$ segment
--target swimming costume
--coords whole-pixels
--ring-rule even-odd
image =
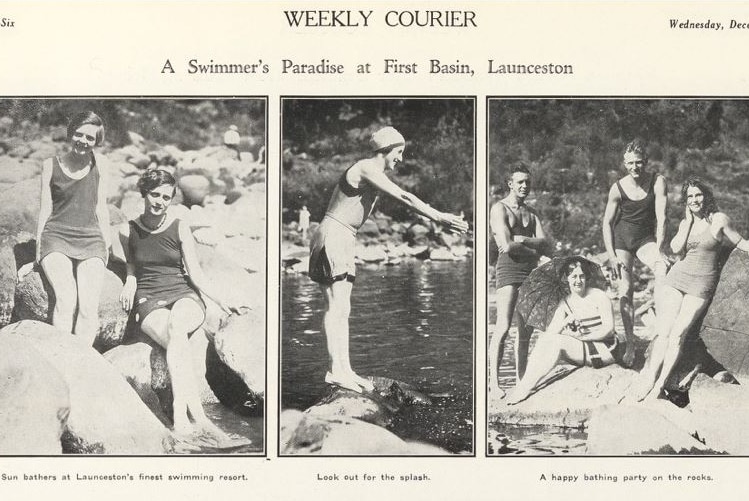
[[[325,215],[348,227],[355,233],[369,217],[377,200],[378,194],[378,190],[363,181],[358,187],[354,187],[347,181],[347,175],[351,168],[348,168],[341,176],[334,190]]]
[[[40,260],[52,252],[59,252],[73,259],[82,260],[97,257],[106,263],[108,255],[96,213],[100,175],[95,160],[92,154],[91,166],[88,173],[81,179],[74,179],[63,173],[58,156],[52,159],[52,173],[50,181],[50,187],[52,202],[52,211],[42,231],[40,241]]]
[[[509,285],[520,285],[537,265],[539,259],[535,256],[521,257],[513,257],[506,253],[500,253],[497,259],[495,267],[496,273],[496,287],[499,288]],[[535,216],[531,213],[529,224],[524,227],[520,215],[514,213],[512,209],[508,206],[504,202],[500,201],[514,216],[515,221],[510,229],[511,236],[516,236],[535,237],[536,233],[536,221]]]
[[[310,243],[310,256],[308,272],[310,279],[318,283],[328,285],[336,281],[342,280],[355,281],[355,249],[356,233],[348,226],[331,217],[326,215],[312,236]]]
[[[622,359],[625,351],[626,343],[618,341],[616,334],[614,332],[609,338],[598,341],[582,341],[584,346],[584,363],[597,369],[615,363],[619,363]],[[600,315],[594,315],[590,317],[580,319],[579,330],[586,331],[602,325],[602,319]],[[565,304],[571,314],[572,310],[565,298]]]
[[[656,216],[655,211],[655,197],[654,186],[657,174],[653,174],[646,196],[640,200],[630,200],[618,180],[616,184],[621,195],[621,201],[619,207],[619,214],[613,229],[615,249],[625,250],[634,253],[641,247],[650,242],[656,242],[655,235]]]
[[[686,246],[686,253],[683,259],[674,264],[666,278],[666,283],[672,287],[684,293],[708,300],[714,293],[720,276],[720,267],[719,262],[720,258],[721,242],[716,239],[710,231],[709,223],[701,234],[693,236],[690,231]]]
[[[149,231],[135,221],[130,221],[130,235],[128,243],[131,258],[135,266],[137,285],[135,296],[135,320],[139,324],[153,311],[160,308],[170,309],[175,302],[183,298],[193,299],[202,310],[205,318],[205,304],[191,284],[185,271],[182,258],[181,243],[179,236],[179,219],[174,219],[167,227],[160,231]]]
[[[344,280],[355,282],[355,254],[356,232],[369,217],[377,200],[378,191],[364,182],[358,187],[352,186],[346,178],[350,168],[341,175],[332,195],[325,216],[310,240],[310,256],[308,272],[310,279],[318,283],[328,285],[336,281]]]

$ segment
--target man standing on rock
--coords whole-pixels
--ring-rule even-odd
[[[623,164],[628,174],[611,186],[604,214],[602,227],[604,243],[614,274],[619,281],[621,315],[627,342],[627,349],[623,357],[623,366],[631,367],[634,357],[633,328],[634,322],[632,265],[635,256],[653,272],[656,280],[654,295],[656,309],[658,305],[658,295],[661,280],[665,277],[669,262],[663,253],[667,204],[667,187],[665,179],[662,175],[647,172],[648,157],[646,144],[641,139],[635,139],[626,145],[623,156]]]
[[[386,176],[385,171],[394,169],[402,162],[405,143],[403,136],[393,127],[383,127],[372,134],[370,141],[371,156],[357,162],[343,173],[335,187],[325,215],[318,228],[311,237],[310,248],[309,277],[321,285],[326,304],[323,324],[331,366],[325,377],[326,383],[339,386],[356,392],[371,391],[374,387],[370,380],[356,374],[351,367],[349,352],[349,321],[351,293],[356,274],[354,265],[356,232],[370,216],[380,192],[387,194],[419,213],[455,232],[467,232],[468,223],[458,216],[438,211],[411,194],[401,189]]]
[[[489,344],[489,392],[497,398],[503,398],[505,393],[498,385],[498,368],[504,352],[504,342],[510,328],[518,296],[520,286],[536,266],[541,255],[549,255],[551,251],[551,244],[546,238],[536,211],[525,203],[531,188],[531,175],[529,170],[524,164],[517,164],[511,169],[507,182],[510,191],[508,195],[493,206],[490,212],[490,227],[499,251],[499,255],[496,264],[497,316],[496,327]],[[519,325],[515,343],[516,369],[518,379],[523,375],[528,355],[528,345],[532,328],[529,333],[525,325]]]

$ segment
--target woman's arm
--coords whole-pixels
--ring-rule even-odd
[[[546,329],[545,334],[565,334],[567,327],[569,314],[563,300],[558,305],[553,316]]]
[[[111,235],[109,211],[107,205],[107,175],[105,169],[99,169],[99,180],[97,194],[97,202],[95,210],[97,218],[104,241],[107,254],[111,245]]]
[[[722,213],[715,213],[713,217],[713,222],[718,225],[719,231],[721,231],[727,240],[736,248],[744,252],[749,253],[749,241],[746,240],[732,227],[730,219],[728,216]]]
[[[215,283],[208,278],[203,271],[199,261],[195,241],[188,224],[184,221],[180,219],[178,229],[181,243],[183,260],[187,274],[189,275],[191,281],[198,291],[207,296],[219,305],[219,307],[228,313],[233,312],[238,313],[240,308],[247,306],[245,305],[236,305],[224,300],[224,296],[219,290]]]
[[[666,232],[666,219],[668,203],[667,190],[667,186],[665,178],[660,175],[652,174],[657,176],[654,184],[655,202],[656,230],[656,243],[661,254],[663,253],[665,244]]]
[[[137,288],[137,282],[135,274],[135,269],[134,260],[130,253],[129,245],[130,227],[129,223],[124,223],[119,229],[118,234],[126,265],[126,279],[120,296],[120,300],[123,310],[130,311],[133,306],[135,293]]]
[[[46,223],[50,216],[52,211],[52,201],[50,183],[52,175],[53,165],[53,159],[46,159],[43,164],[41,176],[41,188],[40,209],[38,219],[36,237],[36,248],[35,261],[39,263],[41,256],[41,236]]]
[[[377,189],[389,195],[418,213],[423,215],[432,220],[447,227],[451,231],[463,233],[468,230],[468,224],[464,219],[459,216],[441,212],[433,208],[412,194],[400,188],[394,183],[382,172],[378,166],[368,160],[364,160],[359,163],[359,171],[361,179],[367,182]]]

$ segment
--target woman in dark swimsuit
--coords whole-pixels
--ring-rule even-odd
[[[72,332],[89,345],[93,344],[99,328],[98,310],[99,306],[99,293],[108,256],[109,240],[109,215],[106,203],[106,180],[95,159],[93,148],[101,144],[104,138],[103,120],[93,112],[84,112],[72,118],[67,129],[67,135],[72,148],[65,154],[44,161],[41,179],[41,200],[37,234],[36,262],[40,264],[56,296],[51,324],[65,332]],[[19,280],[31,269],[19,270]]]
[[[203,295],[213,300],[226,312],[238,312],[241,306],[225,302],[221,293],[202,272],[191,231],[187,223],[170,216],[167,209],[173,199],[177,183],[170,173],[159,169],[150,169],[138,181],[138,187],[145,201],[144,214],[122,227],[120,234],[127,261],[127,278],[120,299],[125,310],[135,309],[135,319],[142,331],[166,350],[166,358],[172,386],[174,431],[178,435],[186,436],[194,433],[207,434],[219,442],[226,438],[225,434],[209,421],[203,409],[193,368],[188,339],[205,321],[205,305]]]
[[[699,178],[691,178],[682,186],[682,198],[685,202],[685,216],[671,242],[671,251],[681,256],[681,260],[674,264],[665,279],[657,317],[656,330],[657,336],[654,341],[650,356],[640,376],[639,384],[635,387],[633,396],[638,400],[644,400],[649,394],[653,399],[659,396],[667,379],[678,360],[685,336],[694,322],[706,308],[716,289],[720,276],[720,252],[722,246],[731,246],[749,253],[749,243],[733,228],[727,215],[719,211],[711,190]]]

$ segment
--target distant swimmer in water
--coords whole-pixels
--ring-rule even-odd
[[[504,391],[498,386],[498,369],[503,356],[505,340],[510,328],[518,296],[518,290],[530,273],[537,265],[541,255],[548,255],[552,252],[550,243],[546,238],[539,218],[535,210],[527,205],[525,201],[531,190],[531,175],[529,169],[521,164],[517,164],[510,169],[507,185],[510,191],[508,195],[493,206],[490,212],[490,227],[499,251],[496,266],[497,319],[495,331],[489,343],[489,390],[495,398],[504,396]],[[524,325],[519,325],[515,345],[516,365],[518,378],[523,375],[528,351],[529,335]]]
[[[734,229],[728,216],[719,211],[711,189],[700,178],[689,178],[682,187],[682,198],[685,202],[684,218],[671,242],[671,250],[682,258],[674,264],[665,279],[656,319],[656,337],[653,342],[650,356],[632,393],[635,399],[642,400],[647,397],[658,398],[671,372],[678,362],[685,337],[695,321],[707,307],[715,292],[720,276],[722,251],[725,247],[734,248],[749,253],[749,243]]]
[[[384,127],[372,134],[370,144],[372,153],[370,157],[357,162],[343,173],[334,189],[325,215],[317,229],[311,236],[310,249],[309,277],[320,285],[325,298],[326,306],[323,322],[330,362],[330,369],[324,378],[327,383],[358,392],[370,391],[374,388],[371,381],[356,374],[351,365],[349,354],[349,321],[351,293],[356,274],[354,259],[357,231],[371,214],[380,192],[384,193],[451,231],[463,233],[468,230],[468,223],[459,216],[437,211],[413,195],[401,189],[386,176],[385,171],[394,169],[402,162],[405,143],[403,136],[393,127]]]
[[[604,244],[614,273],[619,281],[620,301],[620,308],[628,349],[623,360],[624,366],[631,367],[634,357],[633,330],[634,319],[633,296],[633,265],[635,256],[652,271],[655,277],[654,295],[656,314],[659,307],[660,285],[667,272],[669,262],[663,251],[666,233],[667,187],[665,178],[660,174],[647,172],[648,159],[647,148],[643,141],[637,139],[626,145],[623,155],[623,165],[628,174],[611,186],[603,217],[602,228]]]
[[[588,281],[592,275],[589,262],[579,257],[573,257],[568,259],[560,271],[560,278],[567,286],[570,292],[559,304],[546,332],[540,335],[529,358],[527,369],[523,377],[507,398],[507,404],[512,405],[526,399],[548,373],[558,364],[562,363],[599,368],[620,362],[626,349],[615,335],[612,303],[604,291],[588,286]]]
[[[169,172],[158,169],[150,169],[145,172],[137,183],[145,202],[144,214],[121,227],[120,236],[127,263],[127,277],[120,299],[123,309],[127,311],[134,309],[134,319],[142,331],[166,350],[166,359],[172,386],[174,432],[179,436],[188,436],[196,433],[213,437],[218,444],[228,441],[228,437],[208,419],[202,407],[188,339],[204,322],[206,309],[202,294],[213,300],[227,313],[238,313],[243,306],[225,300],[221,291],[204,274],[199,263],[195,242],[188,224],[172,216],[167,210],[175,195],[176,181]]]

